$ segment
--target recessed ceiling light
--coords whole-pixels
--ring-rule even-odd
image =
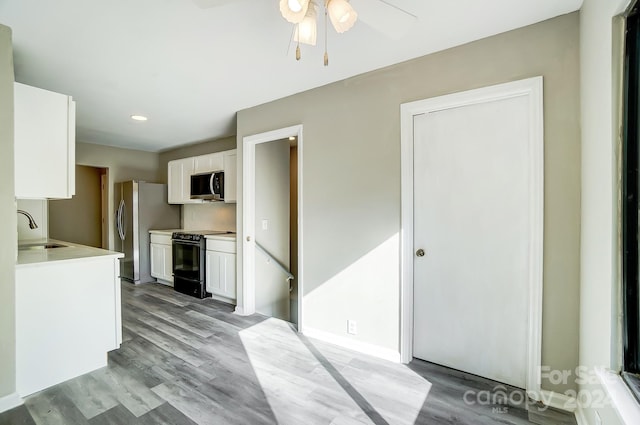
[[[131,115],[130,118],[137,121],[147,121],[148,118],[146,116],[138,115]]]

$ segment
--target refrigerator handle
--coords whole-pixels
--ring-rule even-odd
[[[116,211],[116,226],[120,239],[124,241],[125,237],[125,233],[123,227],[123,222],[124,204],[124,200],[121,200],[117,210]]]
[[[114,220],[116,229],[118,233],[119,236],[120,234],[120,204],[116,209],[114,215]]]
[[[122,240],[124,241],[126,237],[126,205],[124,199],[121,202],[122,211],[120,216],[121,218]]]

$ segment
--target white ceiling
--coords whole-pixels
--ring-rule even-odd
[[[318,26],[318,47],[302,46],[302,61],[296,62],[293,47],[289,48],[292,28],[279,14],[278,0],[231,0],[218,7],[202,9],[192,0],[0,0],[0,22],[13,28],[16,81],[74,96],[77,103],[77,141],[154,151],[235,134],[235,111],[250,107],[386,66],[571,12],[580,8],[583,0],[386,0],[418,17],[405,38],[393,40],[360,21],[348,32],[339,35],[329,26],[328,38],[330,66],[323,67],[324,24]],[[134,122],[129,118],[133,113],[149,116],[148,122]]]

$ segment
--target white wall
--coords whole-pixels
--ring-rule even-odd
[[[619,48],[614,48],[613,17],[623,11],[629,0],[585,0],[580,15],[581,125],[582,136],[581,215],[580,347],[580,364],[591,368],[596,366],[619,369],[619,282],[618,269],[620,259],[618,253],[618,162],[619,141],[616,135],[618,128],[615,111],[618,101],[616,90],[620,68],[615,61],[619,59]],[[583,411],[589,423],[594,425],[596,410],[606,424],[621,423],[612,408],[597,409],[584,404]],[[579,390],[589,394],[603,390],[598,384],[582,384]]]
[[[11,39],[12,33],[9,27],[0,25],[0,224],[2,228],[3,241],[0,245],[0,411],[11,406],[10,401],[15,390],[15,266],[17,251],[17,220],[14,185],[14,163],[13,112],[13,84],[14,80],[13,57]]]

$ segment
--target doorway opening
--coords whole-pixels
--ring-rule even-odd
[[[76,165],[76,193],[71,199],[55,200],[49,200],[48,205],[49,237],[56,239],[104,249],[108,249],[108,169],[106,168]]]
[[[251,314],[255,312],[293,322],[301,331],[302,317],[302,171],[302,125],[244,137],[243,142],[243,232],[242,268],[243,278],[237,311],[241,314]]]

